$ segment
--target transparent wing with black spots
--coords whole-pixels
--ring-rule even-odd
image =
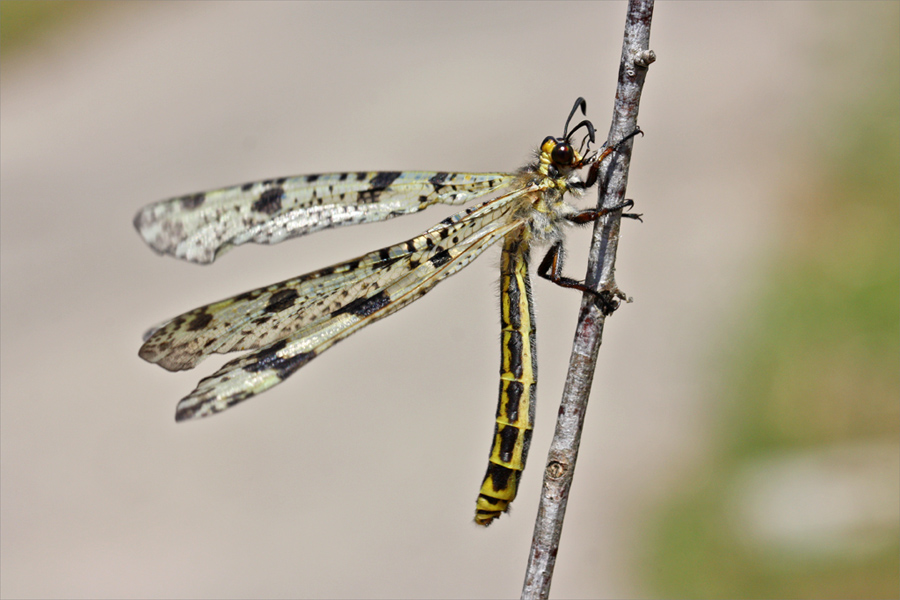
[[[306,324],[287,337],[282,337],[256,351],[229,362],[213,375],[202,380],[191,394],[180,401],[176,414],[178,420],[204,417],[224,410],[279,383],[337,342],[372,323],[390,315],[423,296],[441,281],[463,268],[490,246],[514,229],[522,227],[522,221],[511,217],[515,207],[512,199],[522,194],[514,192],[504,202],[504,198],[490,201],[478,210],[447,226],[385,250],[389,251],[409,243],[418,249],[403,257],[380,274],[381,285],[369,286],[364,294],[353,294],[354,299]]]
[[[440,260],[457,244],[491,222],[509,217],[515,202],[524,192],[514,192],[447,218],[440,225],[417,237],[339,264],[198,308],[172,319],[152,332],[139,351],[140,357],[173,371],[193,368],[209,355],[260,348],[299,331],[312,328],[353,303],[379,293],[391,283],[415,273],[422,278],[427,274],[419,265]]]
[[[384,171],[309,175],[262,181],[168,199],[144,207],[134,218],[134,225],[146,243],[158,253],[197,263],[210,263],[232,247],[247,243],[271,244],[324,229],[356,224],[381,221],[397,216],[417,212],[436,203],[461,204],[509,185],[516,176],[501,173],[394,172]]]
[[[396,246],[384,251],[373,252],[359,258],[241,294],[237,296],[203,306],[174,318],[149,332],[138,355],[171,371],[191,369],[210,354],[253,349],[278,337],[283,337],[365,292],[385,269],[389,269],[410,252],[407,247]]]

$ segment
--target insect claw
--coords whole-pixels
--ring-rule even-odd
[[[620,147],[623,144],[627,141],[635,137],[639,134],[643,137],[644,133],[637,125],[634,130],[630,133],[625,136],[616,144],[616,148]]]
[[[604,290],[599,292],[595,292],[595,296],[599,307],[604,316],[609,316],[618,308],[620,303],[618,297],[618,293],[613,293],[608,290]]]

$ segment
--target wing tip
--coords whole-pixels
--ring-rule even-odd
[[[176,410],[175,419],[176,423],[192,420],[200,417],[196,413],[192,408],[186,408],[179,405]]]
[[[175,417],[176,423],[186,421],[200,419],[220,412],[221,409],[217,409],[207,401],[200,401],[191,394],[180,401],[177,406]]]
[[[143,208],[137,212],[134,217],[132,221],[134,228],[140,233],[142,229],[144,212],[146,211]]]

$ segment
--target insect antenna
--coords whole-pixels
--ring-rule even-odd
[[[596,131],[591,121],[587,120],[583,120],[577,125],[567,135],[564,139],[568,142],[577,130],[583,127],[587,129],[588,133],[583,139],[578,153],[582,153],[589,148],[589,143],[594,143],[596,139],[595,136]],[[587,148],[584,146],[587,140]]]
[[[583,112],[581,113],[586,115],[586,100],[582,97],[578,97],[566,121],[563,134],[562,139],[568,139],[569,135],[568,131],[568,127],[579,106]]]

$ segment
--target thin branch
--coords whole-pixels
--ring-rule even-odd
[[[585,294],[582,300],[568,372],[561,403],[555,434],[549,451],[542,488],[542,492],[522,594],[523,599],[548,598],[589,396],[606,316],[593,295]],[[636,129],[639,102],[648,66],[656,57],[649,49],[649,36],[654,0],[629,0],[613,116],[607,143],[611,146]],[[614,211],[596,222],[585,281],[587,286],[602,291],[615,306],[619,299],[626,299],[615,283],[615,263],[619,234],[621,211]],[[599,206],[606,208],[618,206],[624,201],[633,140],[629,140],[613,153],[601,176]]]

